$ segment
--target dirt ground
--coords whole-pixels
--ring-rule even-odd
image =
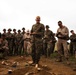
[[[76,66],[76,63],[73,64],[72,62],[67,64],[65,60],[65,62],[56,62],[55,59],[50,59],[52,58],[48,59],[50,58],[46,58],[42,56],[40,61],[39,64],[40,70],[38,70],[34,67],[36,66],[31,66],[30,64],[32,61],[31,56],[25,57],[16,56],[12,56],[7,59],[9,60],[0,60],[0,75],[76,75],[76,68],[75,70]],[[12,71],[10,74],[9,70],[13,70]]]

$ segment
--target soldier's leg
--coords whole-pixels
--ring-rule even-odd
[[[44,56],[47,57],[47,43],[43,43],[43,44]]]
[[[60,39],[57,43],[57,47],[58,53],[58,60],[57,61],[61,62],[62,60],[62,41]]]
[[[37,43],[35,47],[36,47],[36,64],[38,64],[40,59],[42,47],[42,43]]]
[[[61,52],[62,50],[62,55],[64,55],[64,51],[63,44],[61,45],[62,49]]]
[[[0,59],[3,59],[4,57],[4,50],[2,49],[0,49]]]
[[[54,53],[53,52],[53,43],[50,43],[50,54]]]
[[[14,45],[13,48],[13,53],[15,56],[16,49],[16,45]]]
[[[4,54],[3,52],[4,59],[7,59],[8,51],[8,49],[4,49]]]
[[[15,48],[15,44],[13,42],[12,44],[12,55],[14,55]]]
[[[12,45],[10,41],[9,49],[9,53],[11,54],[8,55],[12,55],[13,53]]]
[[[13,43],[11,41],[11,46],[10,44],[11,50],[11,55],[13,55]]]
[[[49,58],[52,53],[53,46],[52,43],[49,42],[47,48],[48,54],[48,56]]]
[[[31,47],[32,49],[31,57],[32,56],[33,63],[36,63],[36,53],[35,44],[33,42]]]
[[[76,55],[75,51],[76,53],[76,44],[74,42],[73,47],[73,53],[74,57]]]
[[[18,53],[21,57],[22,49],[22,44],[20,44],[18,48]]]
[[[24,41],[24,48],[25,54],[27,57],[27,43],[28,42]]]
[[[64,56],[67,60],[69,57],[69,55],[67,42],[65,39],[63,42],[64,54]]]
[[[71,42],[69,47],[71,56],[73,56],[73,46],[72,42]]]
[[[24,40],[22,43],[22,55],[24,55]]]
[[[52,50],[52,54],[54,52],[55,44],[56,43],[52,43],[52,47],[53,45]]]
[[[51,46],[49,42],[47,45],[47,57],[50,57],[51,51]]]
[[[11,55],[11,46],[9,44],[9,55]]]
[[[18,55],[18,49],[19,45],[16,45],[15,55]]]

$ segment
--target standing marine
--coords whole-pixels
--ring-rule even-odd
[[[33,64],[35,64],[35,67],[38,68],[38,66],[41,54],[42,50],[43,42],[42,43],[43,40],[42,39],[44,35],[45,27],[44,29],[44,24],[40,23],[41,18],[39,17],[41,16],[37,16],[35,20],[36,20],[36,23],[33,25],[31,31],[32,39],[31,43],[32,41],[32,56]]]

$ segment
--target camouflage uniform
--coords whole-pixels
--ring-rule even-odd
[[[52,31],[48,29],[48,30],[45,31],[44,36],[46,39],[47,46],[45,50],[45,54],[46,56],[50,56],[50,55],[52,52],[53,46],[53,42],[52,44],[54,36]],[[45,26],[48,27],[50,26]],[[47,54],[46,55],[46,53],[47,53]]]
[[[56,35],[58,39],[57,44],[57,48],[59,57],[59,61],[62,61],[62,56],[63,56],[62,51],[62,47],[63,45],[64,52],[64,56],[67,60],[69,55],[68,52],[67,40],[69,39],[68,35],[69,37],[69,31],[67,27],[65,26],[64,25],[61,29],[60,26],[57,30],[57,34]],[[59,22],[61,23],[61,21]],[[61,25],[61,26],[62,26],[63,25]]]
[[[22,45],[23,35],[22,35],[20,30],[18,30],[18,34],[16,34],[16,53],[17,55],[21,55],[22,51]]]
[[[13,33],[14,31],[13,36],[13,53],[15,56],[16,50],[16,36],[17,32],[16,34],[16,29],[13,29]]]
[[[6,35],[7,35],[6,30],[7,29],[3,29],[3,34]]]
[[[55,32],[53,35],[52,42],[53,47],[52,50],[52,54],[54,52],[56,41],[57,41],[55,37]]]
[[[22,50],[23,48],[22,52],[23,56],[25,54],[24,43],[24,39],[22,42]],[[25,29],[23,26],[22,31],[22,33],[23,37],[25,33],[26,35]]]
[[[7,56],[8,52],[8,48],[9,50],[8,46],[8,42],[5,38],[5,36],[6,35],[2,34],[2,38],[0,38],[0,53],[4,54],[3,55],[3,58]]]
[[[8,31],[6,35],[6,39],[8,42],[9,51],[9,55],[13,55],[13,36],[11,32],[11,29],[8,29]]]
[[[25,32],[25,28],[23,26],[22,31],[23,29],[22,33],[23,35],[27,32]]]
[[[44,35],[44,33],[45,29],[43,24],[39,23],[37,24],[35,24],[32,26],[31,33],[35,33],[37,34],[33,34],[32,37],[32,55],[33,63],[39,64],[37,63],[39,62],[42,49],[42,38]]]
[[[76,34],[75,33],[71,35],[70,38],[71,42],[70,42],[72,46],[72,49],[74,50],[70,50],[71,54],[74,55],[76,50]]]

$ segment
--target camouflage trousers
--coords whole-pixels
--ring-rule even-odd
[[[43,45],[44,53],[45,57],[50,57],[50,54],[54,53],[53,52],[53,46],[52,42],[46,42],[48,43],[43,43]]]
[[[2,54],[2,58],[6,57],[8,54],[8,49],[4,48],[5,49],[0,49],[0,54]]]
[[[74,42],[72,43],[73,47],[73,53],[75,56],[76,46],[76,42]]]
[[[53,45],[52,42],[48,42],[47,45],[47,57],[50,57],[50,54],[52,54]]]
[[[42,46],[42,41],[38,41],[34,40],[36,41],[32,43],[32,57],[33,63],[34,63],[38,64],[40,59],[41,54],[43,45]]]
[[[63,46],[64,54],[65,59],[66,58],[70,57],[69,56],[68,48],[67,41],[68,40],[58,39],[57,46],[58,54],[59,56],[63,56],[62,50],[62,46]]]

